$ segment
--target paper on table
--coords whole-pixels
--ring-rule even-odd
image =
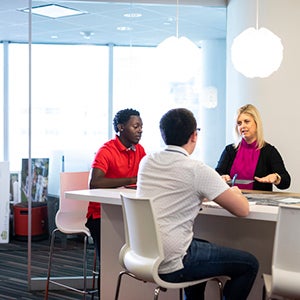
[[[233,180],[235,179],[233,179],[226,182],[226,183],[230,185],[241,184],[249,184],[254,182],[254,180],[237,179]]]
[[[300,203],[300,199],[298,198],[285,198],[277,201],[281,203],[291,204]]]
[[[245,193],[243,191],[243,194],[248,200],[253,201],[262,199],[265,200],[271,199],[272,200],[281,200],[285,197],[284,196],[280,195],[274,195],[273,193],[267,194],[261,193],[263,194]]]
[[[203,203],[202,201],[202,206],[205,207],[221,208],[221,206],[215,202],[213,201],[204,201]],[[248,201],[249,203],[249,205],[254,205],[257,203],[254,201]]]

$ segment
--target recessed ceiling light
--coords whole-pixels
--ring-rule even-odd
[[[172,17],[170,17],[165,21],[162,23],[167,26],[168,26],[174,23],[175,23],[176,19]]]
[[[88,31],[81,31],[80,34],[86,39],[90,39],[92,35],[93,37],[94,33],[95,32]]]
[[[46,4],[48,5],[44,5],[33,7],[32,6],[31,12],[34,14],[51,18],[58,18],[77,15],[86,14],[87,12],[82,11],[67,7],[55,4]],[[27,9],[22,9],[21,11],[29,13],[28,12],[30,11],[29,8],[25,8]]]
[[[123,31],[130,31],[134,28],[127,26],[120,26],[116,28],[118,29],[116,30]]]
[[[137,18],[142,16],[142,14],[140,13],[126,13],[122,16],[129,18]]]

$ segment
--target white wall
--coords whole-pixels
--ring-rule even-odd
[[[300,162],[300,128],[299,124],[300,98],[300,78],[299,74],[300,66],[300,56],[298,51],[300,44],[300,33],[299,35],[300,21],[299,15],[300,9],[300,0],[268,0],[258,1],[259,5],[259,27],[266,27],[281,38],[284,48],[284,57],[280,69],[267,78],[261,79],[249,79],[240,74],[233,68],[230,57],[230,49],[233,39],[241,32],[248,27],[255,27],[256,21],[256,0],[228,0],[227,51],[227,132],[226,137],[227,143],[232,142],[232,131],[234,118],[237,108],[246,103],[252,103],[257,106],[261,113],[264,125],[265,139],[276,147],[282,155],[286,166],[292,178],[291,188],[285,191],[300,192],[300,172],[299,168]]]

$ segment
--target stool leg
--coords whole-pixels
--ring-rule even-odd
[[[117,287],[116,286],[115,300],[118,300],[119,296],[120,289],[121,285],[121,281],[123,276],[124,275],[126,274],[130,276],[126,271],[121,271],[118,276]]]
[[[82,262],[83,264],[83,289],[81,290],[62,284],[58,282],[51,281],[51,271],[52,261],[54,249],[55,235],[56,231],[60,231],[58,229],[54,229],[52,233],[50,247],[49,255],[48,268],[46,284],[44,300],[48,300],[49,288],[49,286],[50,282],[74,291],[76,292],[80,292],[83,296],[83,300],[85,300],[86,296],[89,292],[87,286],[87,244],[88,236],[84,236],[83,258]],[[93,281],[94,280],[96,267],[96,256],[94,259]],[[92,293],[92,297],[94,297],[94,293]],[[93,283],[93,290],[94,288],[94,281]]]
[[[92,287],[92,297],[91,299],[93,300],[94,299],[95,289],[95,284],[97,272],[97,252],[95,247],[94,253],[93,268],[93,272]],[[99,274],[98,275],[99,277]],[[99,291],[98,292],[99,294]]]
[[[181,287],[179,290],[179,299],[182,300],[183,300],[183,290]]]
[[[83,275],[84,279],[83,294],[83,300],[87,299],[86,298],[87,286],[87,237],[85,234],[84,239],[84,246],[83,263]]]
[[[158,300],[158,299],[161,289],[162,288],[159,287],[155,288],[154,293],[154,300]]]
[[[221,281],[217,279],[216,280],[219,287],[219,290],[220,300],[223,300],[223,285],[222,281]]]
[[[45,291],[45,295],[44,299],[47,300],[48,300],[49,286],[50,276],[51,274],[52,258],[54,248],[55,234],[58,229],[54,229],[52,232],[51,237],[50,249],[49,254],[48,267],[47,278]]]
[[[262,291],[262,300],[266,300],[266,289],[264,284]]]

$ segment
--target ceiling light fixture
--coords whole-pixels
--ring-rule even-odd
[[[84,38],[88,40],[94,35],[94,32],[90,31],[81,31],[80,33],[83,37]]]
[[[88,13],[87,12],[59,5],[55,4],[45,4],[47,5],[36,6],[31,9],[32,14],[35,14],[41,16],[52,18],[54,19],[63,17],[79,15],[84,14]],[[25,8],[25,9],[20,10],[27,13],[29,12],[29,8]]]
[[[157,46],[158,54],[158,59],[160,68],[163,74],[167,78],[172,82],[185,82],[191,79],[196,73],[197,67],[197,63],[194,63],[199,59],[200,51],[197,45],[187,38],[183,36],[179,37],[179,0],[177,0],[176,9],[176,36],[169,37],[163,41]]]
[[[130,12],[132,13],[125,13],[123,16],[127,18],[137,18],[142,17],[142,14],[140,13],[136,13]]]
[[[281,64],[283,57],[283,46],[279,37],[269,30],[263,27],[258,30],[258,0],[256,2],[256,28],[252,27],[245,30],[236,37],[233,41],[231,49],[231,57],[234,68],[243,75],[249,78],[253,78],[257,77],[264,78],[270,76],[273,72],[277,71]]]
[[[128,26],[118,26],[117,29],[119,31],[129,31],[133,30],[133,28]]]

